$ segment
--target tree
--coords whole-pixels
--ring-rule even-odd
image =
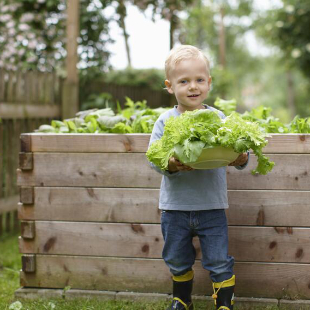
[[[127,15],[125,0],[118,0],[117,3],[116,13],[120,16],[119,17],[117,21],[123,32],[124,39],[125,43],[127,59],[129,68],[132,66],[131,61],[130,49],[128,40],[129,36],[126,29],[125,19]]]
[[[297,66],[309,79],[310,73],[310,2],[307,0],[282,0],[283,6],[274,10],[270,10],[267,12],[257,20],[258,34],[262,37],[271,45],[277,45],[281,50],[283,59],[290,67]]]
[[[178,15],[182,11],[186,10],[193,4],[195,0],[169,0],[165,1],[161,0],[131,0],[133,4],[137,5],[140,10],[145,11],[148,7],[152,7],[153,11],[153,19],[156,14],[158,14],[163,18],[169,21],[170,25],[170,49],[172,49],[175,43],[175,34],[176,30],[180,28],[180,19]]]
[[[256,22],[258,35],[269,45],[278,48],[278,57],[285,68],[287,106],[293,117],[296,113],[305,114],[308,109],[308,102],[302,102],[299,100],[300,94],[296,80],[300,80],[296,72],[295,67],[300,70],[308,81],[307,92],[309,97],[310,91],[310,81],[309,77],[310,71],[310,35],[309,31],[310,27],[310,2],[306,0],[282,0],[283,6],[268,11],[260,16]]]
[[[226,1],[196,0],[194,5],[187,12],[187,16],[182,19],[182,26],[179,38],[181,43],[194,45],[205,51],[209,56],[213,65],[212,71],[214,88],[210,95],[211,103],[217,95],[225,98],[229,93],[229,97],[234,97],[241,102],[241,91],[248,79],[249,67],[253,70],[258,66],[258,62],[249,52],[243,40],[243,36],[251,27],[251,23],[249,17],[252,12],[251,1],[246,0],[230,1]],[[247,23],[240,22],[241,19],[246,19]]]
[[[2,0],[2,5],[0,8],[0,66],[7,69],[28,68],[37,68],[41,70],[51,70],[57,67],[62,67],[64,59],[66,55],[65,44],[65,38],[66,0]],[[109,35],[108,21],[102,13],[102,10],[112,2],[109,0],[80,0],[80,35],[78,41],[79,46],[78,49],[80,60],[79,66],[82,68],[95,67],[102,70],[108,68],[108,64],[109,53],[106,48],[106,44],[112,41]]]

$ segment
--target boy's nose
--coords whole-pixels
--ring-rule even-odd
[[[191,82],[193,83],[190,83],[190,89],[197,89],[197,84],[195,82]]]

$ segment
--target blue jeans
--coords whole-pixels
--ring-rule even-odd
[[[228,256],[228,231],[225,210],[221,209],[214,210],[198,211],[178,211],[162,210],[161,217],[161,225],[163,237],[165,241],[163,251],[163,259],[169,268],[171,273],[176,276],[182,275],[191,270],[195,262],[196,252],[192,242],[193,236],[198,236],[202,253],[202,267],[210,272],[210,276],[213,282],[221,282],[230,278],[233,276],[234,257]]]

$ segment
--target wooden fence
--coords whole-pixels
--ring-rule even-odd
[[[21,276],[22,287],[63,289],[67,286],[81,290],[96,290],[171,293],[171,280],[169,271],[161,258],[163,242],[160,230],[160,215],[158,208],[158,199],[161,176],[148,165],[145,155],[150,135],[136,134],[127,135],[101,134],[95,135],[77,134],[51,135],[29,134],[23,136],[20,170],[18,174],[18,183],[21,188],[19,214],[22,224],[20,243],[23,265]],[[229,253],[235,257],[236,289],[237,296],[285,299],[310,299],[310,254],[309,250],[310,216],[310,135],[294,134],[281,135],[273,134],[264,152],[276,163],[272,172],[265,176],[250,174],[256,164],[255,155],[251,156],[249,166],[241,171],[229,166],[227,170],[229,208],[227,212],[229,227]],[[194,240],[197,253],[194,294],[213,294],[208,274],[201,266],[199,243]]]
[[[121,106],[124,104],[126,96],[135,101],[139,101],[146,100],[149,107],[154,108],[158,107],[171,106],[176,104],[175,97],[168,94],[167,90],[153,90],[149,88],[145,87],[137,87],[122,85],[118,85],[110,83],[105,84],[102,82],[95,82],[89,84],[85,89],[81,90],[80,97],[80,102],[86,101],[88,95],[93,94],[99,94],[103,92],[108,93],[112,95],[114,100],[120,102]]]
[[[0,236],[4,231],[8,232],[18,229],[17,210],[17,204],[19,200],[18,189],[16,182],[16,170],[18,167],[18,155],[20,151],[20,133],[32,132],[43,123],[50,123],[51,119],[56,119],[60,117],[60,105],[61,83],[59,78],[53,73],[29,72],[9,72],[0,69],[0,174]]]
[[[16,170],[18,166],[18,154],[20,150],[19,138],[21,133],[27,133],[32,132],[42,124],[48,124],[53,119],[59,119],[62,113],[62,106],[61,101],[63,83],[59,77],[54,73],[44,73],[35,71],[21,72],[11,72],[0,69],[0,181],[0,236],[4,230],[9,231],[19,228],[16,213],[18,198],[18,190],[16,184]],[[141,87],[122,86],[111,84],[105,84],[97,82],[91,84],[82,93],[81,103],[90,94],[98,94],[102,92],[108,92],[117,100],[123,104],[126,96],[135,101],[142,100],[147,100],[149,106],[154,107],[174,105],[175,103],[165,91],[156,91]]]

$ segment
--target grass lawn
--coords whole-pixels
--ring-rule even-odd
[[[169,302],[161,302],[147,303],[124,301],[102,301],[94,299],[83,299],[70,301],[59,299],[54,300],[33,300],[29,301],[19,300],[22,304],[22,308],[17,307],[14,309],[31,310],[113,310],[164,310],[168,306]],[[18,249],[18,235],[9,235],[0,237],[0,310],[9,310],[11,304],[15,302],[14,295],[14,291],[19,288],[19,271],[21,268],[21,261]],[[195,310],[214,310],[214,307],[207,307],[205,303],[200,301],[195,301]],[[279,309],[276,307],[251,307],[251,310],[274,310]],[[235,306],[234,310],[238,310],[238,306]],[[242,307],[241,309],[246,309],[248,308]]]

